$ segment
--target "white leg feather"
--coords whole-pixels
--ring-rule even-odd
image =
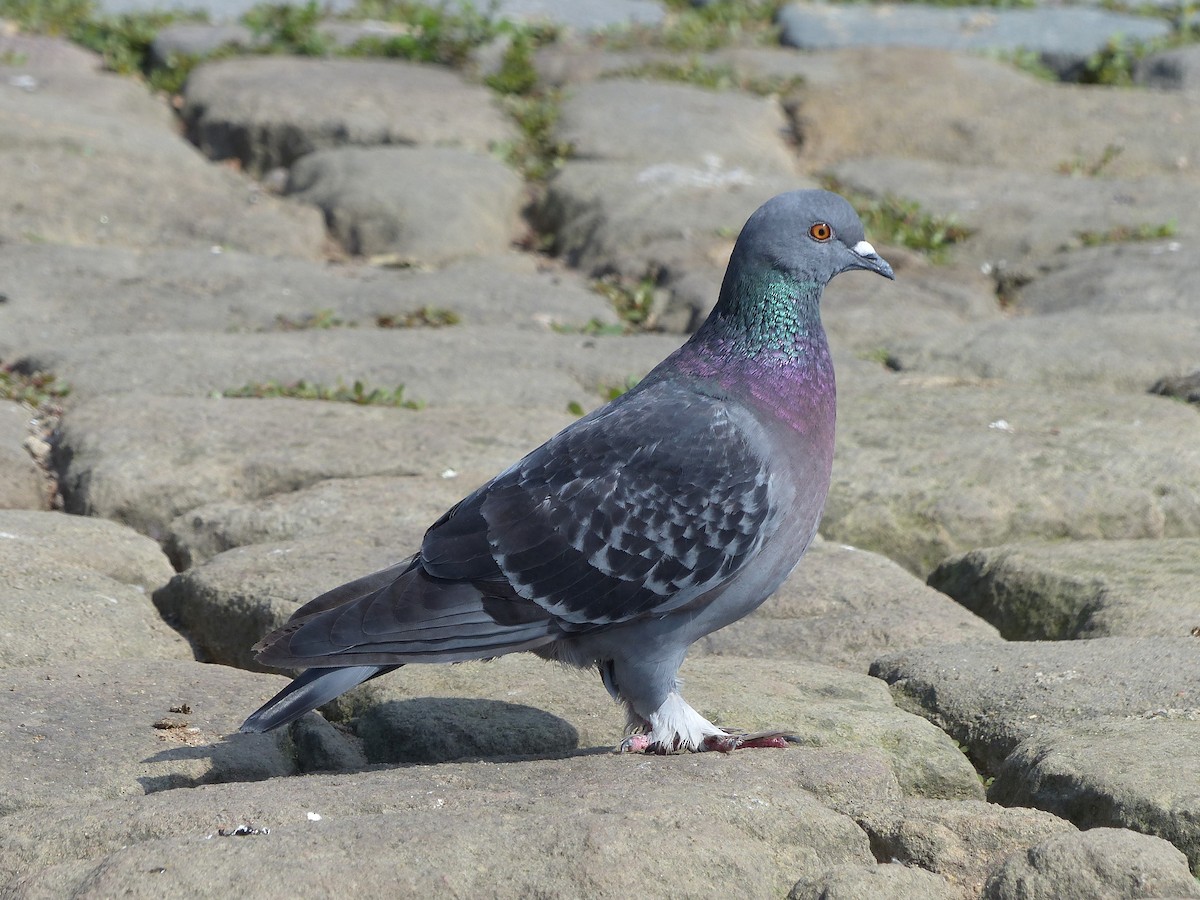
[[[639,716],[630,709],[627,730],[636,732],[623,742],[620,749],[627,751],[642,750],[653,748],[663,752],[703,750],[706,738],[717,736],[725,736],[727,732],[710,722],[693,709],[678,692],[672,690],[660,707],[649,715],[648,720]]]

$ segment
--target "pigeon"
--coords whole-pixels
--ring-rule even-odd
[[[545,659],[596,670],[609,694],[624,706],[628,726],[617,751],[658,753],[786,746],[791,736],[776,732],[751,735],[713,725],[681,697],[678,672],[691,643],[751,613],[783,583],[814,538],[830,484],[835,428],[835,377],[818,305],[825,287],[835,275],[861,269],[894,279],[893,270],[866,239],[860,219],[845,198],[822,190],[798,190],[773,197],[749,217],[734,247],[715,307],[695,334],[630,390],[576,421],[451,508],[428,529],[416,554],[389,568],[337,587],[299,608],[287,623],[255,644],[256,660],[265,665],[306,670],[244,722],[242,732],[262,732],[285,725],[359,684],[411,663],[452,663],[528,650]]]

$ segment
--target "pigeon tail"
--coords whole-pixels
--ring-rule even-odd
[[[370,665],[327,668],[311,668],[305,671],[248,718],[239,729],[241,733],[263,733],[293,722],[308,712],[328,702],[361,683],[394,670],[399,665],[370,666]]]

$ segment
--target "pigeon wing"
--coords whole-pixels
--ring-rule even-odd
[[[532,601],[552,615],[564,631],[582,631],[676,610],[723,583],[744,567],[771,534],[776,518],[770,502],[768,461],[754,448],[761,437],[747,414],[740,415],[725,401],[660,381],[650,389],[630,393],[567,429],[452,509],[427,531],[420,554],[422,569],[438,579],[504,583],[520,600]]]

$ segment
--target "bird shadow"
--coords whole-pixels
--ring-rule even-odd
[[[356,772],[383,768],[485,760],[496,763],[595,755],[611,752],[611,747],[580,747],[578,729],[559,716],[531,706],[495,700],[445,697],[429,697],[386,701],[367,708],[361,714],[335,726],[312,712],[285,729],[265,734],[233,733],[213,742],[179,742],[142,760],[158,771],[137,778],[145,793],[224,782],[256,781],[291,774]]]

